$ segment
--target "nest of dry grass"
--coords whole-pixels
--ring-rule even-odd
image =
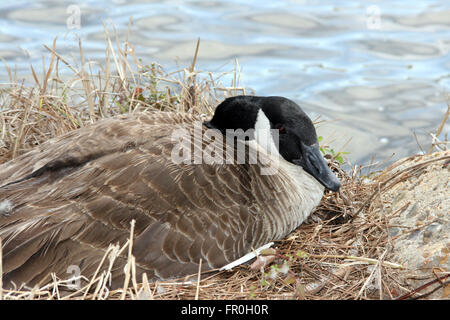
[[[362,175],[360,166],[345,172],[337,161],[332,161],[331,165],[343,184],[339,193],[326,193],[320,205],[313,214],[310,222],[302,225],[284,240],[280,241],[261,255],[271,255],[267,265],[241,265],[230,271],[221,271],[168,282],[149,283],[146,278],[137,279],[134,272],[134,259],[131,253],[133,227],[128,242],[121,247],[112,245],[105,255],[103,263],[112,266],[116,257],[124,250],[129,251],[124,288],[112,291],[108,288],[109,271],[94,275],[92,279],[77,277],[67,280],[56,279],[42,288],[20,288],[13,290],[0,289],[0,298],[9,299],[248,299],[393,299],[410,291],[401,275],[403,266],[393,262],[390,240],[388,234],[388,219],[380,208],[383,204],[377,195],[381,192],[380,184]],[[48,67],[43,67],[41,79],[32,68],[35,83],[30,86],[17,81],[17,75],[9,69],[11,86],[1,89],[0,132],[0,163],[13,159],[42,142],[106,117],[129,112],[168,110],[211,115],[214,105],[224,97],[247,92],[240,86],[238,65],[229,75],[231,86],[224,85],[221,79],[224,75],[195,71],[198,43],[191,66],[170,74],[157,64],[145,65],[135,56],[132,45],[126,41],[122,46],[117,39],[115,47],[107,30],[106,64],[85,60],[80,41],[80,64],[71,63],[55,51],[55,41],[52,48],[48,48],[51,58]]]

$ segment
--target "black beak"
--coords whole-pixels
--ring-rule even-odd
[[[302,166],[306,172],[310,174],[316,179],[325,187],[335,192],[338,191],[341,185],[339,180],[329,167],[326,161],[322,155],[319,149],[318,143],[308,146],[302,143],[303,153],[303,159],[299,160],[294,160],[294,163]]]

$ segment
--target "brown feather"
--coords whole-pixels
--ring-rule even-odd
[[[162,113],[127,115],[105,120],[51,140],[14,160],[0,166],[0,202],[9,201],[13,207],[10,212],[0,213],[0,237],[3,241],[4,281],[6,285],[26,283],[30,285],[48,282],[52,271],[62,278],[67,277],[67,268],[72,265],[79,266],[83,275],[89,278],[93,275],[110,243],[124,245],[129,236],[131,220],[136,220],[133,251],[139,274],[146,272],[150,279],[167,279],[196,273],[201,258],[203,270],[221,267],[273,239],[279,228],[271,217],[282,215],[281,210],[291,213],[286,196],[293,183],[288,178],[280,184],[280,176],[263,176],[258,173],[259,164],[232,166],[224,164],[198,165],[174,164],[169,156],[176,142],[171,139],[172,129],[183,128],[193,133],[193,122],[202,120],[193,116]],[[121,285],[126,256],[125,252],[116,262],[113,275],[113,285]],[[284,224],[292,223],[281,216]],[[210,143],[203,142],[203,149]],[[268,218],[263,215],[268,210]]]

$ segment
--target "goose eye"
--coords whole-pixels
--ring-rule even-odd
[[[279,130],[280,135],[281,134],[285,134],[286,133],[286,129],[281,125],[278,130]]]

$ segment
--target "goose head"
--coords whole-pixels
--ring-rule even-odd
[[[338,191],[340,187],[340,183],[338,179],[328,166],[326,161],[320,152],[319,145],[315,128],[311,120],[308,116],[295,102],[283,97],[279,97],[235,96],[227,99],[217,106],[216,110],[211,120],[204,124],[209,128],[213,128],[221,131],[225,135],[227,129],[237,130],[238,129],[246,130],[251,129],[277,129],[279,133],[278,136],[278,143],[274,143],[277,148],[278,154],[287,161],[302,168],[326,188],[333,191]]]

